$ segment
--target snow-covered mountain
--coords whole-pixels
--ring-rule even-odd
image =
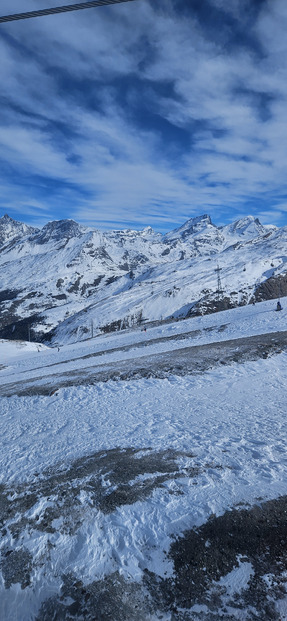
[[[0,247],[4,245],[12,240],[18,239],[22,237],[27,235],[36,233],[38,230],[23,223],[16,221],[10,217],[6,214],[0,218]]]
[[[119,329],[139,323],[183,318],[287,294],[287,227],[263,226],[256,217],[249,216],[223,227],[215,226],[208,215],[190,219],[181,227],[163,236],[147,227],[141,231],[130,230],[103,232],[82,226],[72,220],[62,220],[49,223],[40,230],[15,221],[5,214],[0,220],[0,263],[1,267],[0,314],[0,338],[27,338],[60,342],[80,340],[92,334]]]

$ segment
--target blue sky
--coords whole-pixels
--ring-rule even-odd
[[[142,228],[150,224],[155,230],[165,232],[179,226],[188,218],[208,213],[216,225],[226,224],[248,214],[258,217],[262,223],[287,225],[287,121],[287,4],[286,0],[138,0],[129,3],[0,25],[0,172],[0,215],[7,213],[14,218],[40,227],[52,219],[72,218],[85,225],[101,229],[122,228]],[[66,4],[60,0],[1,0],[1,15]]]

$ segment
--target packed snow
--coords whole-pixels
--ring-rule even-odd
[[[3,367],[0,373],[0,386],[10,381],[22,381],[39,376],[39,369],[43,376],[43,383],[49,375],[90,367],[92,359],[94,368],[101,367],[105,364],[128,360],[147,355],[151,355],[185,348],[200,345],[256,335],[280,332],[286,330],[287,298],[282,298],[283,311],[276,313],[276,301],[270,300],[254,305],[249,305],[219,313],[197,317],[181,321],[166,323],[145,330],[140,327],[100,336],[68,345],[49,348],[39,344],[0,341],[1,363]],[[16,352],[20,350],[24,353],[20,358]],[[29,355],[32,348],[35,355]]]
[[[287,352],[283,352],[264,359],[218,367],[201,375],[100,382],[93,385],[61,388],[49,396],[1,397],[1,450],[0,455],[3,504],[18,503],[16,514],[7,514],[2,530],[0,573],[0,618],[6,621],[48,620],[54,618],[93,619],[88,603],[95,597],[95,585],[110,585],[114,619],[110,610],[102,609],[98,619],[164,621],[226,618],[239,619],[287,619],[287,599],[283,571],[281,595],[274,595],[274,575],[259,582],[270,608],[260,608],[259,602],[238,604],[247,592],[256,572],[253,557],[238,553],[228,570],[209,582],[207,591],[217,597],[217,607],[198,591],[192,603],[170,607],[153,600],[153,592],[146,579],[168,585],[176,570],[176,557],[169,554],[173,541],[193,529],[202,529],[210,518],[221,516],[235,508],[246,509],[286,495],[287,462],[286,400]],[[117,362],[142,355],[142,343],[146,355],[231,339],[286,330],[287,297],[282,311],[276,313],[274,300],[207,316],[155,326],[147,331],[135,330],[103,336],[59,348],[39,348],[34,344],[0,343],[2,369],[0,375],[1,385],[12,380],[16,382],[42,375],[79,368],[83,371],[90,360],[84,356],[101,352],[94,365],[102,365],[104,361]],[[134,472],[124,486],[124,492],[135,495],[123,500],[123,490],[109,461],[111,454],[124,473],[134,463]],[[133,586],[138,608],[130,611],[125,595],[117,613],[118,595],[124,584]],[[90,457],[98,469],[96,502]],[[205,547],[208,553],[214,543],[206,538]],[[147,458],[152,459],[159,459],[147,468]],[[74,495],[71,507],[64,498]],[[66,474],[75,471],[69,484]],[[97,466],[107,460],[106,469]],[[115,597],[112,585],[117,585]]]

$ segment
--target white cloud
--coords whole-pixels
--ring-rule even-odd
[[[134,3],[7,25],[4,36],[0,37],[1,118],[0,151],[3,161],[20,175],[36,175],[76,185],[90,196],[79,203],[79,194],[73,195],[71,188],[59,190],[59,197],[69,200],[71,216],[90,223],[106,221],[135,222],[160,226],[168,219],[179,223],[181,219],[205,211],[222,218],[227,211],[243,209],[245,202],[270,196],[273,204],[277,204],[277,196],[286,192],[285,156],[287,145],[286,112],[287,88],[285,60],[281,53],[285,49],[287,12],[285,0],[268,1],[249,34],[258,38],[266,53],[261,58],[250,48],[239,46],[227,49],[209,36],[194,16],[189,19],[175,10],[171,2],[163,0],[161,8],[143,1]],[[167,120],[176,135],[177,130],[186,133],[186,141],[176,149],[169,148],[168,128],[164,139],[159,127],[161,120]],[[37,210],[37,199],[53,215],[50,197],[36,196],[26,188],[22,209]],[[215,4],[240,20],[239,3],[235,0],[227,4],[220,0],[213,0]],[[144,93],[152,108],[143,110],[141,119],[136,117],[136,103],[141,104],[139,86],[146,86]],[[10,204],[18,198],[18,191],[6,182],[11,194]],[[14,3],[13,10],[30,10],[22,1]],[[2,13],[11,12],[10,2],[2,2]],[[148,113],[152,113],[155,122],[149,126]],[[126,80],[128,96],[121,97]],[[248,0],[243,6],[248,10]]]

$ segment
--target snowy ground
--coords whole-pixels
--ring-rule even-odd
[[[168,369],[174,370],[183,363],[183,372],[193,372],[189,364],[200,355],[198,350],[191,351],[191,347],[229,342],[238,338],[246,338],[256,335],[268,335],[286,331],[287,298],[282,301],[286,309],[280,312],[275,311],[276,303],[272,300],[253,306],[247,306],[207,316],[193,318],[188,320],[164,324],[149,328],[146,332],[139,328],[134,330],[118,332],[62,347],[48,348],[31,343],[27,344],[27,355],[22,354],[25,350],[24,344],[18,343],[22,356],[15,355],[15,345],[12,341],[11,353],[5,341],[0,341],[1,366],[0,371],[0,395],[45,393],[50,394],[56,387],[68,385],[102,380],[106,381],[110,377],[131,377],[134,373],[138,376],[142,376],[141,369],[152,369],[152,375],[156,374],[155,369],[159,367],[165,371],[165,361],[167,361],[167,372],[160,375],[168,375]],[[34,345],[34,353],[29,351]]]
[[[49,396],[1,397],[0,508],[1,533],[0,619],[10,621],[77,619],[107,621],[172,621],[234,619],[287,620],[286,528],[287,500],[286,408],[287,354],[278,347],[264,358],[216,366],[201,374],[102,382],[61,388]],[[145,333],[137,331],[103,337],[57,350],[27,351],[27,355],[15,356],[5,343],[5,359],[0,376],[3,387],[44,376],[58,368],[59,372],[85,368],[90,361],[121,363],[143,355],[151,357],[190,346],[286,331],[286,310],[275,314],[273,301],[210,316],[156,327]]]

